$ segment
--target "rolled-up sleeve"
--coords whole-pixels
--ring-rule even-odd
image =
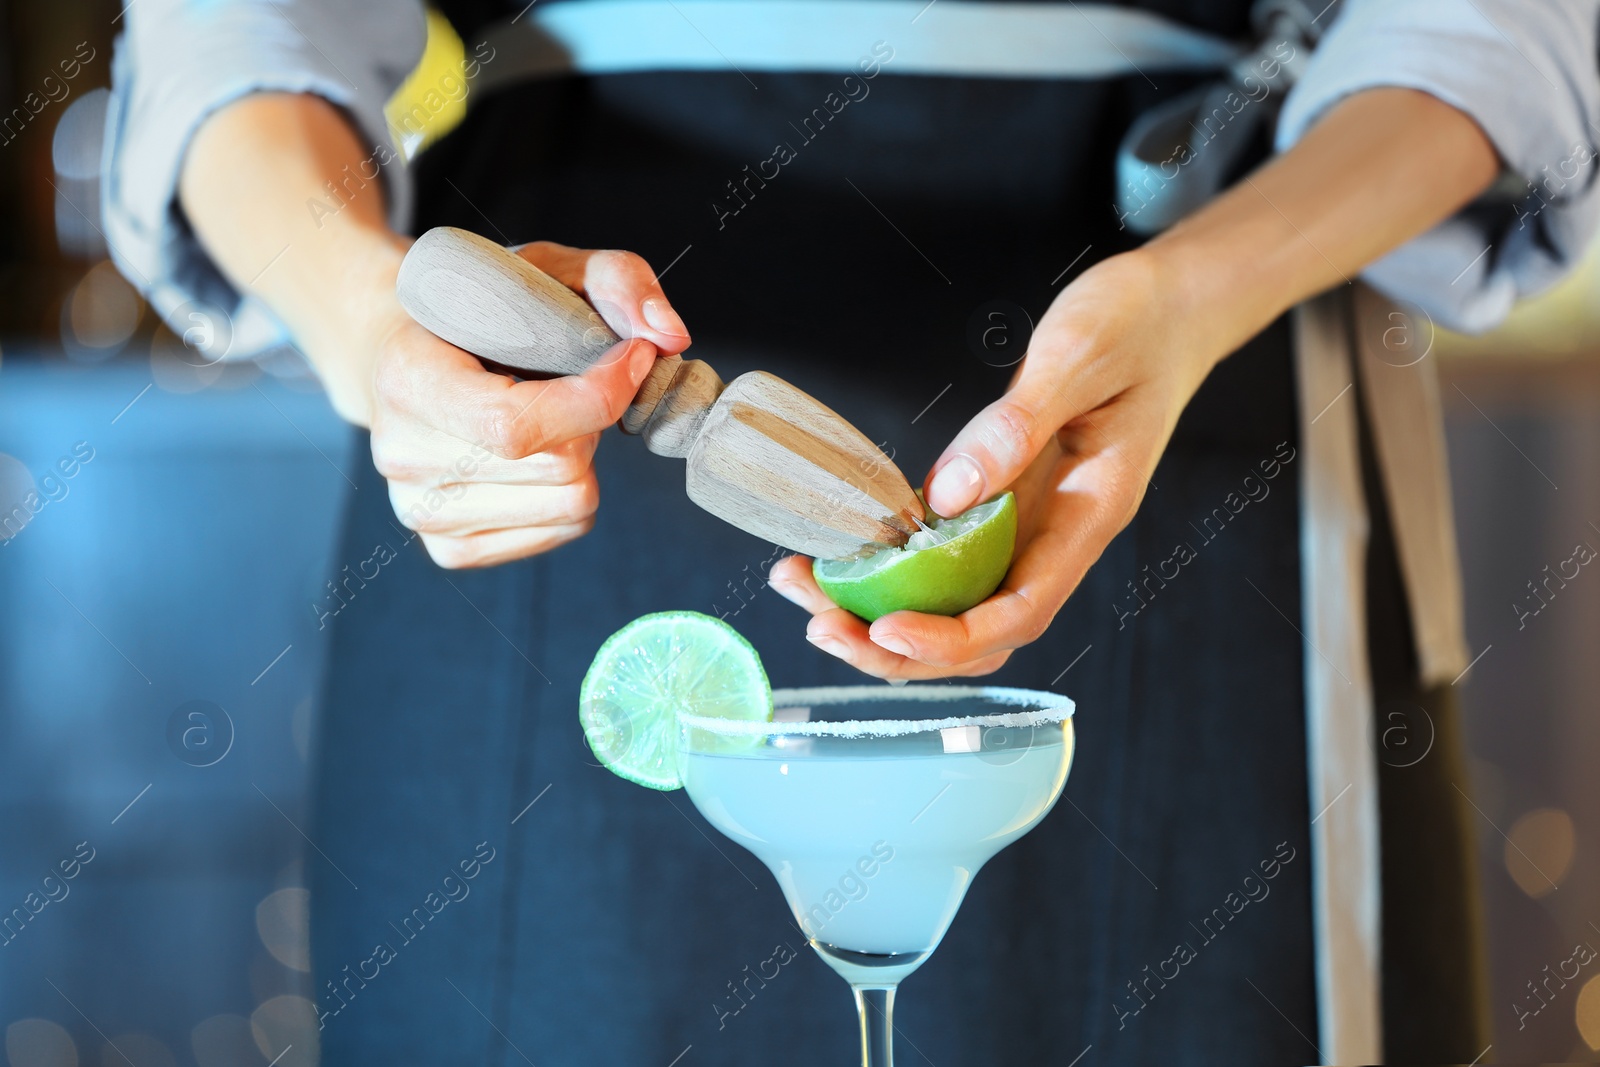
[[[165,318],[192,301],[208,304],[233,318],[232,356],[248,355],[282,339],[282,331],[260,305],[241,297],[206,254],[182,214],[175,195],[184,154],[199,125],[216,110],[248,94],[266,91],[318,94],[350,115],[384,176],[391,219],[398,227],[408,215],[410,196],[402,156],[390,139],[383,107],[420,58],[426,37],[421,0],[140,0],[126,9],[127,28],[116,44],[101,191],[107,240],[118,266]]]
[[[1506,170],[1505,178],[1486,197],[1370,266],[1363,277],[1391,296],[1417,304],[1443,326],[1478,333],[1501,322],[1518,298],[1548,287],[1579,262],[1600,220],[1600,186],[1596,147],[1600,134],[1600,76],[1597,72],[1597,25],[1600,21],[1600,0],[1346,0],[1287,100],[1276,133],[1279,150],[1289,148],[1334,104],[1353,93],[1377,87],[1404,87],[1426,92],[1471,116],[1495,146]]]

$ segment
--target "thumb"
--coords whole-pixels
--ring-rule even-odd
[[[1065,406],[1060,387],[1047,381],[1044,373],[1029,374],[1026,365],[1014,386],[967,424],[933,466],[923,489],[927,505],[940,516],[954,516],[989,498],[1016,480],[1065,422]]]

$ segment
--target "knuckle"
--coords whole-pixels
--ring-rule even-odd
[[[397,513],[402,525],[415,532],[430,535],[439,535],[447,532],[448,526],[437,513],[419,504]]]
[[[1044,636],[1053,621],[1053,614],[1041,610],[1020,593],[1013,593],[1012,598],[1015,613],[1014,622],[1010,629],[1019,645],[1031,644]]]
[[[484,412],[479,423],[479,434],[485,447],[495,454],[504,458],[520,458],[513,454],[515,450],[514,430],[503,408],[491,407]]]
[[[572,498],[568,513],[575,522],[591,521],[599,508],[600,493],[597,479],[590,472],[587,476],[572,484]]]
[[[424,532],[434,535],[445,535],[455,528],[455,524],[436,512],[430,512],[420,518],[414,528],[419,532]]]
[[[1138,479],[1128,494],[1125,511],[1122,517],[1122,527],[1127,526],[1132,520],[1146,497],[1148,483],[1147,479]]]
[[[548,262],[570,251],[567,247],[544,240],[536,240],[521,245],[517,250],[518,255],[528,261],[537,265]]]
[[[1105,506],[1109,518],[1114,525],[1113,532],[1119,532],[1131,523],[1143,501],[1145,493],[1145,481],[1136,477],[1129,476],[1118,479],[1108,495]]]
[[[570,484],[582,479],[590,469],[590,459],[585,449],[571,446],[564,446],[548,455],[549,476],[559,484]]]
[[[391,348],[379,360],[373,374],[373,390],[379,406],[399,410],[405,409],[412,398],[413,384],[409,363],[399,350]]]
[[[389,436],[374,433],[371,444],[371,452],[375,469],[389,482],[415,480],[422,472],[422,466]]]
[[[625,338],[637,335],[646,324],[639,317],[639,300],[656,286],[656,276],[644,259],[634,253],[617,250],[606,250],[593,253],[586,271],[585,293],[590,302],[612,329]]]
[[[1116,530],[1119,532],[1127,527],[1133,520],[1142,502],[1142,494],[1132,494],[1120,509],[1116,521]]]
[[[374,467],[386,480],[393,481],[402,479],[405,473],[403,461],[387,443],[374,434],[371,443],[371,454]]]
[[[444,513],[445,497],[443,492],[435,488],[424,492],[401,494],[394,492],[391,486],[391,505],[401,524],[412,531],[423,534],[442,534],[454,528],[454,524]]]
[[[1038,423],[1037,415],[1020,404],[1002,400],[992,409],[980,435],[981,442],[998,461],[1009,464],[1020,462],[1029,456]]]
[[[604,277],[610,280],[617,280],[643,274],[645,277],[654,278],[645,259],[631,251],[608,249],[596,253],[594,263]]]
[[[501,402],[490,405],[485,411],[480,422],[480,433],[485,447],[498,456],[508,459],[523,459],[539,451],[539,427],[537,415],[529,408],[516,408],[507,403]]]
[[[573,378],[570,383],[572,387],[572,411],[588,425],[608,425],[620,419],[631,401],[633,391],[621,377],[615,377],[604,383],[588,378]]]
[[[552,541],[549,547],[553,548],[573,541],[587,534],[594,528],[595,521],[592,516],[565,527]]]
[[[471,539],[455,537],[441,536],[423,533],[421,539],[429,555],[437,565],[445,569],[463,569],[475,566],[480,562],[481,554],[478,547]]]

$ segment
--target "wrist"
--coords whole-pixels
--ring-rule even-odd
[[[348,421],[365,427],[371,423],[373,372],[384,341],[408,317],[397,299],[395,286],[399,265],[411,241],[385,229],[332,235],[329,248],[317,250],[331,269],[306,280],[322,290],[296,304],[307,311],[289,324],[299,346],[316,371],[337,413]]]
[[[1297,254],[1305,250],[1302,242],[1286,242],[1282,234],[1259,218],[1239,217],[1208,219],[1203,212],[1142,246],[1136,253],[1149,259],[1151,273],[1170,303],[1170,311],[1184,326],[1188,346],[1203,363],[1202,375],[1274,321],[1303,296]]]

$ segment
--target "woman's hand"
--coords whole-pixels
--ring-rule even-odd
[[[374,462],[389,482],[391,500],[401,521],[418,532],[431,557],[445,567],[487,566],[548,550],[588,530],[599,499],[591,462],[599,432],[620,417],[658,353],[677,354],[691,342],[646,262],[628,252],[580,250],[543,242],[525,246],[519,254],[589,299],[624,340],[582,376],[526,383],[487,370],[471,355],[431,335],[403,312],[394,283],[409,241],[391,232],[384,215],[382,182],[368,181],[351,191],[348,176],[371,173],[371,153],[340,110],[317,96],[288,93],[250,94],[210,115],[191,143],[180,178],[182,208],[214,260],[236,287],[263,300],[287,327],[317,372],[337,413],[354,424],[371,427]],[[335,185],[344,195],[327,199]]]
[[[448,568],[488,566],[547,551],[589,531],[600,496],[591,460],[601,431],[619,419],[659,353],[678,354],[690,340],[645,260],[626,252],[579,250],[542,242],[524,246],[519,254],[600,307],[609,326],[625,339],[582,375],[543,381],[519,381],[485,369],[475,357],[437,338],[400,311],[390,317],[369,379],[373,462],[389,483],[391,502],[402,523],[417,532],[433,560]]]
[[[1377,88],[1354,94],[1330,110],[1298,144],[1138,251],[1114,257],[1088,270],[1061,293],[1042,320],[1012,388],[968,425],[935,465],[925,488],[929,505],[947,516],[1014,486],[1021,511],[1017,554],[1004,584],[990,599],[954,619],[900,611],[870,625],[833,606],[816,586],[803,557],[779,561],[771,577],[775,588],[813,613],[807,638],[870,674],[896,679],[988,673],[998,668],[1015,648],[1040,636],[1088,568],[1133,515],[1179,415],[1211,367],[1300,301],[1356,276],[1363,267],[1453,214],[1487,188],[1500,170],[1494,147],[1469,116],[1427,94],[1409,89]]]
[[[1181,287],[1164,275],[1161,257],[1140,251],[1111,258],[1088,270],[1057,297],[1034,332],[1028,353],[1007,393],[972,420],[937,460],[923,488],[929,505],[938,515],[955,515],[1010,488],[1017,493],[1020,523],[1014,560],[1002,587],[985,602],[954,618],[899,611],[869,624],[834,605],[816,586],[806,557],[790,557],[773,566],[770,582],[780,593],[814,613],[806,634],[811,642],[868,673],[894,680],[991,673],[1005,662],[1013,649],[1039,638],[1092,563],[1133,516],[1179,415],[1218,357],[1184,328]]]

